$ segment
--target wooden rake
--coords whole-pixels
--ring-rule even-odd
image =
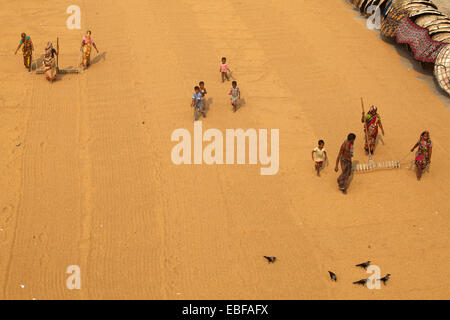
[[[60,69],[59,66],[59,38],[57,38],[57,50],[58,54],[56,57],[56,66],[57,74],[78,74],[79,72],[78,67],[79,69],[79,64],[77,65],[77,69]],[[39,70],[36,70],[36,74],[44,74],[45,72],[45,70],[41,70],[43,69]],[[36,67],[37,69],[37,66]]]

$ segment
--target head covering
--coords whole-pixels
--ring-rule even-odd
[[[376,113],[377,111],[377,107],[374,105],[370,107],[369,112],[370,113]]]
[[[430,137],[429,131],[425,130],[427,131],[423,131],[420,138],[423,139],[425,135],[428,135],[428,139],[429,141]]]

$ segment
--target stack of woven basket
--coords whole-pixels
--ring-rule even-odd
[[[367,16],[373,14],[374,10],[369,10],[372,5],[378,8],[382,18],[381,33],[386,37],[391,37],[395,39],[398,27],[410,21],[404,21],[408,19],[414,22],[417,26],[427,30],[429,35],[429,41],[440,42],[440,45],[435,46],[437,51],[430,53],[428,63],[431,59],[434,63],[434,73],[437,81],[443,90],[445,90],[450,96],[450,19],[445,13],[441,12],[435,4],[429,0],[349,0],[360,10],[361,14]]]

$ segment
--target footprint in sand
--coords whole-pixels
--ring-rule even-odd
[[[0,214],[0,219],[1,227],[3,231],[6,226],[8,226],[10,220],[15,206],[9,205],[2,207]]]
[[[2,209],[2,215],[6,215],[11,212],[13,211],[14,207],[14,206],[9,204],[9,205],[4,206]]]
[[[44,232],[43,232],[39,234],[38,239],[39,242],[44,245],[47,243],[48,239],[48,237],[46,233]]]

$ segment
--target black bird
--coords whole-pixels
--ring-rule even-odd
[[[353,284],[365,285],[368,281],[368,279],[361,279],[361,280],[353,282]]]
[[[337,280],[336,274],[332,273],[334,272],[328,271],[331,279],[332,280],[336,282]]]
[[[378,280],[383,282],[384,285],[386,285],[386,283],[389,279],[391,275],[389,274],[388,274],[382,278],[378,279]]]
[[[268,263],[274,263],[276,261],[276,257],[274,257],[264,256],[264,258],[268,260]]]
[[[359,264],[355,265],[358,267],[360,267],[366,269],[368,269],[366,268],[370,265],[371,261],[369,261]]]

